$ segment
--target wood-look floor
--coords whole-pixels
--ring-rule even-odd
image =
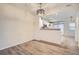
[[[26,43],[22,44],[9,48],[5,49],[0,51],[0,55],[57,55],[70,54],[79,54],[77,50],[77,52],[71,52],[71,50],[65,47],[63,47],[54,43],[50,43],[42,41],[41,41],[34,40],[30,41]]]

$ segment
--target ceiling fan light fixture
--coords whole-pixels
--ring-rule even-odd
[[[42,7],[42,3],[38,3],[40,4],[39,8],[36,12],[37,15],[39,16],[43,16],[45,13],[45,11]]]
[[[37,15],[41,14],[45,14],[45,10],[43,9],[38,9],[37,11]]]

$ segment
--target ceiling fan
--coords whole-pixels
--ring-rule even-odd
[[[42,7],[43,3],[39,3],[39,8],[36,12],[37,15],[40,16],[44,16],[45,12],[45,11]]]

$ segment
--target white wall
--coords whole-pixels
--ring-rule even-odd
[[[32,40],[33,30],[34,29],[33,26],[33,20],[35,20],[34,16],[30,14],[30,11],[29,13],[27,9],[23,10],[25,9],[21,9],[15,6],[13,6],[10,4],[0,4],[0,50],[6,48],[17,45],[18,44],[20,44],[26,42],[30,40]]]
[[[79,17],[78,20],[78,33],[77,31],[78,35],[77,34],[78,37],[78,47],[79,45]]]
[[[61,32],[58,30],[40,30],[38,29],[34,35],[34,39],[39,40],[40,40],[46,41],[54,43],[61,44],[62,41],[61,36]]]
[[[75,39],[77,42],[79,48],[79,16],[77,16],[76,19],[76,30],[75,35]]]

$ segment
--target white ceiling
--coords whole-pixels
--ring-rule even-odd
[[[68,4],[64,3],[66,4],[50,4],[47,6],[47,10],[49,10],[45,12],[47,12],[47,14],[44,18],[49,20],[58,21],[71,20],[70,18],[72,15],[74,21],[77,15],[78,15],[79,9],[79,4]],[[52,5],[53,5],[53,6],[52,7]]]
[[[59,11],[63,11],[61,10],[70,8],[73,10],[72,8],[77,8],[79,4],[74,4],[62,3],[47,3],[49,4],[46,3],[42,5],[42,8],[45,9],[47,15],[51,13],[48,13],[52,11],[52,13],[57,13]],[[39,4],[33,3],[28,5],[30,6],[28,7],[31,7],[33,12],[36,12],[37,9],[39,9]]]
[[[45,18],[48,18],[57,20],[66,19],[70,17],[71,16],[75,17],[79,11],[79,4],[77,3],[43,3],[42,8],[45,9],[45,16],[46,14]],[[18,3],[14,4],[9,4],[15,6],[19,8],[24,9],[29,12],[33,15],[35,15],[37,18],[36,12],[39,8],[39,4],[37,3]]]
[[[79,11],[79,4],[77,3],[43,3],[42,6],[43,10],[44,8],[45,10],[46,15],[57,14],[60,12],[62,13],[66,12],[64,13],[68,12],[68,13],[72,11],[73,13],[73,11],[77,12],[78,9]],[[28,12],[34,12],[32,13],[36,14],[36,12],[39,8],[39,3],[17,3],[13,4],[9,4],[15,6],[16,6],[20,8],[25,8],[29,10]],[[26,11],[27,11],[27,10],[26,9]]]

